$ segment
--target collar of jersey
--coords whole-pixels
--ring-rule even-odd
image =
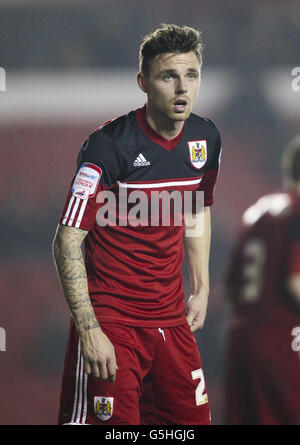
[[[136,115],[138,123],[143,132],[154,142],[169,151],[175,148],[178,144],[183,134],[184,130],[184,124],[181,131],[178,136],[170,140],[165,138],[155,131],[149,124],[147,120],[146,113],[146,104],[143,107],[136,110]]]

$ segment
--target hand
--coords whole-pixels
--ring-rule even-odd
[[[191,295],[188,301],[187,306],[187,312],[186,316],[187,320],[192,332],[202,328],[204,324],[206,316],[207,303],[208,297],[208,293],[203,291],[201,295]]]
[[[99,326],[80,333],[81,346],[84,363],[84,369],[86,373],[95,377],[99,377],[104,381],[108,379],[110,383],[114,382],[116,378],[116,372],[118,368],[117,366],[114,348],[108,337],[103,332]]]

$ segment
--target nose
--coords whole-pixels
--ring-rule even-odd
[[[184,77],[179,77],[176,86],[176,92],[178,95],[183,94],[187,92],[186,79],[185,81]]]

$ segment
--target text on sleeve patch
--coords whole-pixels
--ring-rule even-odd
[[[102,170],[94,164],[90,163],[83,163],[77,173],[72,186],[72,195],[77,198],[83,199],[84,200],[95,196],[96,191],[102,174]]]

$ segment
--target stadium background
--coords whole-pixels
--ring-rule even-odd
[[[242,213],[246,207],[262,194],[272,191],[281,185],[279,161],[284,144],[300,129],[300,92],[293,91],[291,70],[300,65],[300,3],[296,0],[284,2],[278,0],[242,2],[226,0],[194,1],[153,0],[149,3],[135,0],[59,1],[0,0],[0,66],[6,69],[6,92],[0,92],[0,142],[1,164],[0,187],[1,221],[0,273],[1,278],[0,324],[6,331],[6,352],[0,352],[0,425],[30,424],[56,424],[57,411],[68,324],[68,310],[60,289],[51,254],[51,244],[81,142],[92,130],[106,120],[143,105],[145,99],[136,86],[137,55],[142,36],[162,23],[186,24],[202,30],[205,47],[202,81],[196,112],[214,120],[220,128],[223,140],[223,157],[212,213],[211,292],[205,329],[196,335],[203,359],[214,424],[222,424],[223,420],[224,361],[226,349],[226,327],[228,312],[222,293],[222,280],[232,245],[236,237]],[[186,266],[184,266],[185,285],[188,293],[189,283]]]

